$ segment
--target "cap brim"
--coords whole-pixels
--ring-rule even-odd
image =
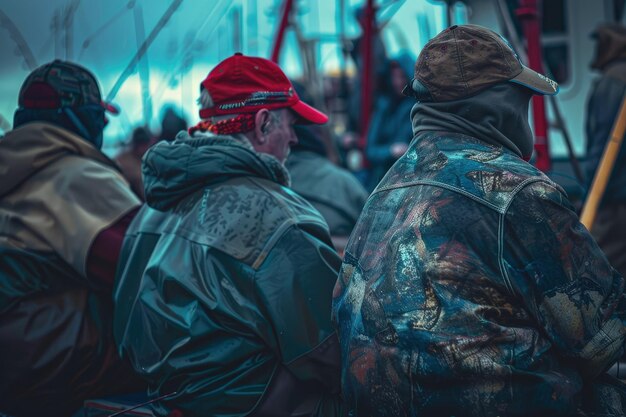
[[[515,77],[509,80],[509,81],[523,86],[533,91],[538,94],[545,95],[556,95],[559,91],[559,86],[556,82],[541,74],[527,67],[522,65],[522,71]]]
[[[328,116],[320,111],[307,104],[300,100],[290,107],[299,117],[299,120],[295,123],[300,124],[325,124],[328,120]]]
[[[119,108],[111,103],[106,102],[102,101],[101,104],[101,105],[105,110],[106,111],[114,115],[118,115],[120,112]]]

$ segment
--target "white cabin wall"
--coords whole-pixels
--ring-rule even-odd
[[[562,86],[557,98],[577,155],[584,156],[586,140],[585,135],[586,106],[587,98],[594,79],[599,75],[590,69],[590,64],[593,58],[594,50],[594,41],[589,36],[599,24],[605,22],[610,12],[605,1],[569,0],[568,3],[570,51],[570,59],[571,77],[569,82]],[[563,139],[558,129],[551,128],[550,133],[550,139],[552,147],[552,154],[557,157],[567,155]],[[549,114],[550,120],[554,119],[550,110]]]
[[[464,1],[469,8],[469,19],[470,23],[477,24],[490,28],[500,33],[502,32],[498,20],[496,13],[497,9],[495,8],[493,0],[468,0]]]
[[[611,15],[612,0],[567,0],[568,36],[569,43],[570,75],[569,81],[561,86],[561,90],[557,98],[577,156],[584,156],[585,150],[585,133],[584,129],[586,100],[593,80],[598,75],[590,70],[589,65],[593,57],[594,49],[594,44],[589,35],[597,25],[609,19]],[[469,0],[465,2],[470,8],[469,18],[470,22],[488,27],[501,33],[495,7],[493,0]],[[549,143],[552,156],[558,158],[567,156],[567,150],[562,135],[558,129],[551,127],[549,131]],[[545,103],[552,126],[554,118],[549,103]]]

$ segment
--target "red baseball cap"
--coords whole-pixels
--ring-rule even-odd
[[[204,119],[212,116],[247,113],[253,113],[262,109],[271,109],[290,108],[299,116],[298,124],[325,124],[328,120],[328,116],[300,100],[291,83],[278,65],[271,61],[263,58],[246,56],[240,53],[236,54],[224,60],[215,67],[201,84],[201,88],[206,89],[212,99],[213,105],[199,111],[200,117]]]

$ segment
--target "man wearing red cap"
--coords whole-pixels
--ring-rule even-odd
[[[121,355],[130,359],[136,371],[150,383],[150,397],[168,396],[153,405],[160,416],[178,410],[186,416],[246,416],[335,415],[338,411],[339,361],[338,341],[330,322],[331,296],[340,260],[333,249],[325,220],[305,200],[289,189],[289,176],[283,163],[296,140],[293,123],[325,123],[328,117],[301,101],[281,69],[269,60],[236,54],[217,65],[201,84],[200,113],[203,121],[171,142],[160,142],[146,153],[143,168],[146,203],[126,234],[114,296],[116,312],[114,333]]]
[[[89,71],[73,63],[57,60],[35,69],[22,84],[13,130],[0,140],[0,411],[21,416],[40,415],[69,416],[88,398],[139,389],[144,385],[117,356],[112,337],[112,312],[111,293],[117,260],[126,228],[140,204],[114,163],[101,152],[102,132],[106,123],[105,110],[115,110],[102,102],[97,81]]]

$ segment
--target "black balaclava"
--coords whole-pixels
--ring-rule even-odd
[[[528,120],[529,101],[532,96],[532,91],[526,88],[510,82],[503,82],[495,85],[473,96],[458,100],[442,102],[419,102],[412,107],[411,114],[414,135],[426,131],[441,131],[468,135],[492,145],[505,147],[525,160],[529,160],[533,151],[533,137]]]
[[[76,134],[92,144],[98,149],[101,149],[103,140],[103,132],[106,122],[103,106],[90,104],[90,105],[71,107],[63,107],[55,109],[34,109],[20,108],[15,111],[13,127],[16,128],[27,123],[34,122],[47,122],[66,129]]]

